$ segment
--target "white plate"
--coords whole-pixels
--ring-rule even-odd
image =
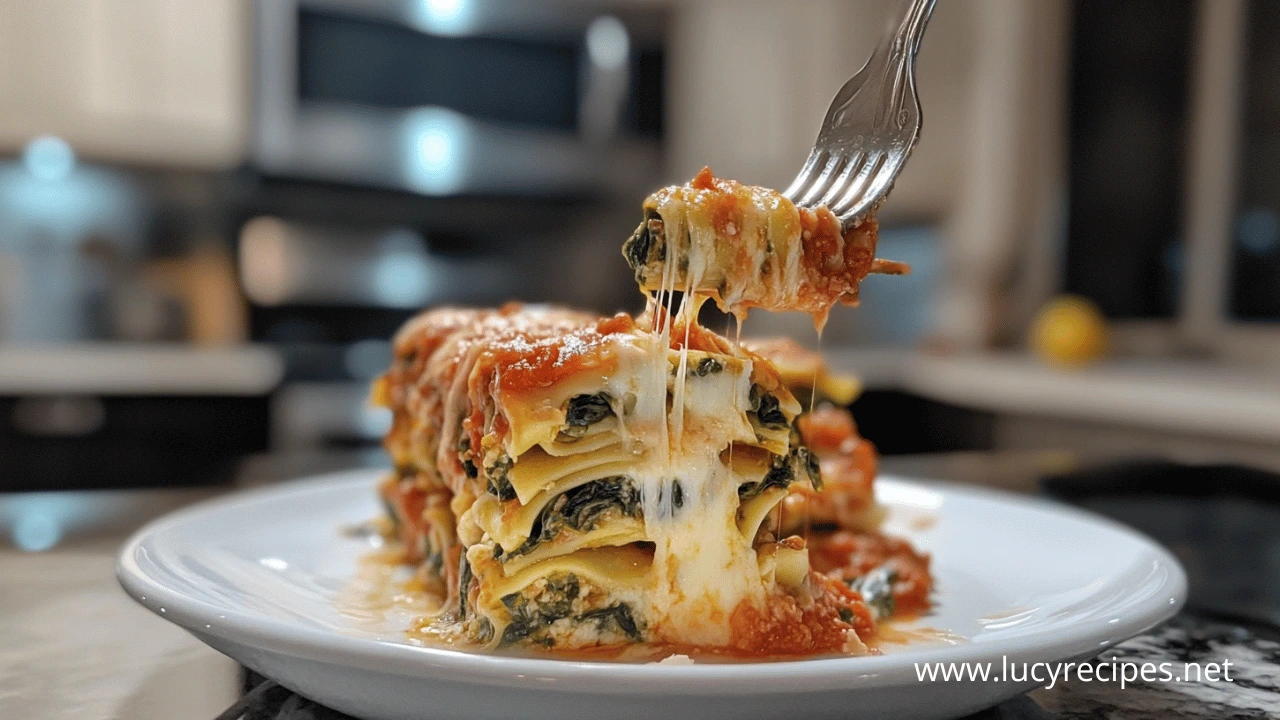
[[[604,663],[485,655],[412,645],[390,619],[377,628],[340,610],[338,597],[349,584],[370,544],[339,532],[378,514],[374,473],[363,470],[288,484],[195,505],[146,526],[123,546],[117,576],[133,598],[241,663],[333,708],[370,720],[509,718],[571,720],[575,718],[807,718],[949,718],[973,712],[1029,689],[1028,683],[918,681],[916,662],[1049,662],[1091,656],[1174,615],[1185,599],[1185,575],[1173,557],[1146,537],[1100,517],[1057,504],[962,486],[879,479],[877,496],[892,508],[888,529],[933,554],[936,610],[920,623],[968,638],[956,645],[908,644],[876,656],[766,663],[675,665]]]

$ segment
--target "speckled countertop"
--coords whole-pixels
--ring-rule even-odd
[[[1164,625],[1124,643],[1099,658],[1104,662],[1137,663],[1170,663],[1173,672],[1181,673],[1187,662],[1205,666],[1229,660],[1230,680],[1187,682],[1133,682],[1122,689],[1118,683],[1071,681],[1050,689],[1038,689],[994,709],[970,717],[974,720],[1050,719],[1059,720],[1179,720],[1185,718],[1280,718],[1280,628],[1204,618],[1185,612]]]

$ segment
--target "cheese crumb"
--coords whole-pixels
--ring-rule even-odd
[[[843,651],[850,656],[864,656],[870,654],[870,650],[853,629],[844,630],[844,640]]]
[[[681,654],[672,654],[655,663],[649,663],[651,664],[666,665],[685,666],[695,664],[692,658],[687,655]]]

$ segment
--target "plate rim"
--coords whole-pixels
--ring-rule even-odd
[[[367,468],[318,474],[200,501],[148,522],[129,537],[118,551],[115,572],[121,587],[139,604],[201,638],[212,637],[227,643],[338,666],[427,679],[449,679],[473,684],[551,688],[556,682],[607,681],[611,684],[574,687],[573,691],[600,694],[632,693],[657,683],[666,694],[676,690],[686,694],[717,694],[729,690],[750,693],[850,688],[855,681],[861,687],[897,685],[906,674],[915,682],[914,664],[929,662],[991,662],[995,651],[1009,658],[1021,653],[1046,653],[1065,661],[1096,652],[1157,625],[1177,613],[1186,602],[1188,579],[1174,555],[1146,534],[1104,516],[1046,497],[1021,495],[993,488],[888,474],[877,477],[877,483],[893,487],[921,488],[946,495],[965,495],[1071,515],[1078,520],[1124,534],[1155,556],[1154,572],[1141,581],[1146,600],[1116,623],[1090,623],[1071,633],[1050,629],[1002,641],[1002,649],[979,643],[927,647],[885,655],[716,664],[672,665],[518,657],[425,646],[346,635],[325,629],[290,625],[246,612],[229,611],[169,587],[147,574],[137,561],[137,553],[151,537],[201,515],[288,494],[329,490],[343,486],[374,482],[388,470]]]

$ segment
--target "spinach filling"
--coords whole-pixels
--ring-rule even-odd
[[[522,593],[514,593],[501,598],[511,617],[511,622],[504,631],[500,644],[504,646],[525,641],[553,646],[555,641],[548,633],[549,626],[560,619],[575,617],[573,606],[582,591],[578,579],[573,573],[556,573],[547,577],[545,586],[533,599]],[[608,607],[591,610],[575,616],[582,623],[593,622],[602,633],[612,631],[624,635],[633,641],[642,640],[638,626],[628,606],[620,603]]]
[[[876,620],[887,618],[893,614],[895,607],[895,600],[893,594],[893,585],[897,579],[897,572],[886,566],[881,566],[859,577],[847,582],[848,586],[862,595],[864,601],[872,610]]]
[[[380,495],[381,504],[386,515],[390,520],[393,531],[398,533],[401,526],[401,518],[394,504],[386,497]]]
[[[460,436],[456,445],[456,449],[460,456],[465,458],[462,462],[463,469],[468,478],[475,479],[479,475],[478,468],[472,459],[466,457],[470,450],[470,439],[468,435],[460,430]]]
[[[608,513],[615,511],[622,517],[642,518],[643,514],[640,492],[632,480],[623,476],[613,476],[592,481],[564,492],[542,510],[532,526],[529,538],[517,548],[509,552],[506,557],[517,557],[533,550],[537,545],[554,539],[566,530],[585,533],[593,530]]]
[[[704,377],[710,374],[716,374],[722,372],[724,368],[723,363],[718,359],[711,357],[706,357],[701,360],[693,370],[694,375],[700,377]]]
[[[817,460],[808,448],[799,446],[786,456],[776,456],[769,470],[760,481],[745,483],[739,486],[738,491],[740,502],[756,497],[769,488],[774,487],[786,488],[794,481],[799,473],[804,473],[817,490],[822,488],[820,472]]]
[[[458,588],[459,600],[458,618],[462,621],[466,622],[471,614],[468,604],[469,591],[474,579],[474,575],[464,550],[460,557],[459,564],[459,584]],[[475,622],[470,631],[474,640],[482,644],[487,643],[493,638],[494,629],[490,620],[482,615],[475,615]]]
[[[498,497],[500,501],[508,501],[513,500],[518,496],[510,481],[509,474],[514,462],[504,454],[493,465],[486,468],[486,475],[488,479],[487,491]]]
[[[749,397],[751,411],[755,416],[757,422],[761,427],[773,430],[779,430],[788,428],[790,424],[784,413],[780,410],[780,403],[776,396],[766,392],[759,384],[752,384]]]
[[[777,457],[768,472],[760,481],[745,483],[739,486],[738,491],[740,502],[752,499],[772,487],[787,488],[794,480],[794,471],[791,464],[787,462],[787,458]]]
[[[633,235],[623,245],[623,254],[636,274],[637,280],[644,282],[643,271],[648,264],[665,260],[664,233],[664,225],[662,219],[655,210],[647,210],[642,222]]]
[[[643,639],[629,606],[619,603],[614,605],[589,611],[580,615],[578,619],[584,623],[594,621],[601,632],[611,631],[625,635],[634,642],[639,642]]]
[[[535,600],[521,593],[514,593],[501,598],[511,617],[511,622],[504,630],[501,644],[506,645],[528,639],[537,642],[552,643],[545,633],[546,627],[558,620],[572,615],[572,606],[580,591],[577,576],[571,573],[557,573],[547,577],[545,586]]]
[[[469,589],[474,576],[465,552],[460,554],[459,567],[459,617],[464,620],[467,618],[468,612],[467,606]]]
[[[566,411],[566,423],[558,434],[556,439],[561,442],[573,442],[584,436],[590,426],[615,415],[611,402],[612,398],[606,393],[601,392],[593,395],[578,395],[572,398],[568,403]]]
[[[817,456],[813,454],[809,448],[802,446],[798,446],[792,453],[794,460],[793,462],[805,473],[814,489],[819,491],[823,489],[823,484],[819,462]]]
[[[436,552],[432,552],[426,553],[425,570],[429,575],[440,576],[442,572],[444,563],[444,557],[442,552]]]

